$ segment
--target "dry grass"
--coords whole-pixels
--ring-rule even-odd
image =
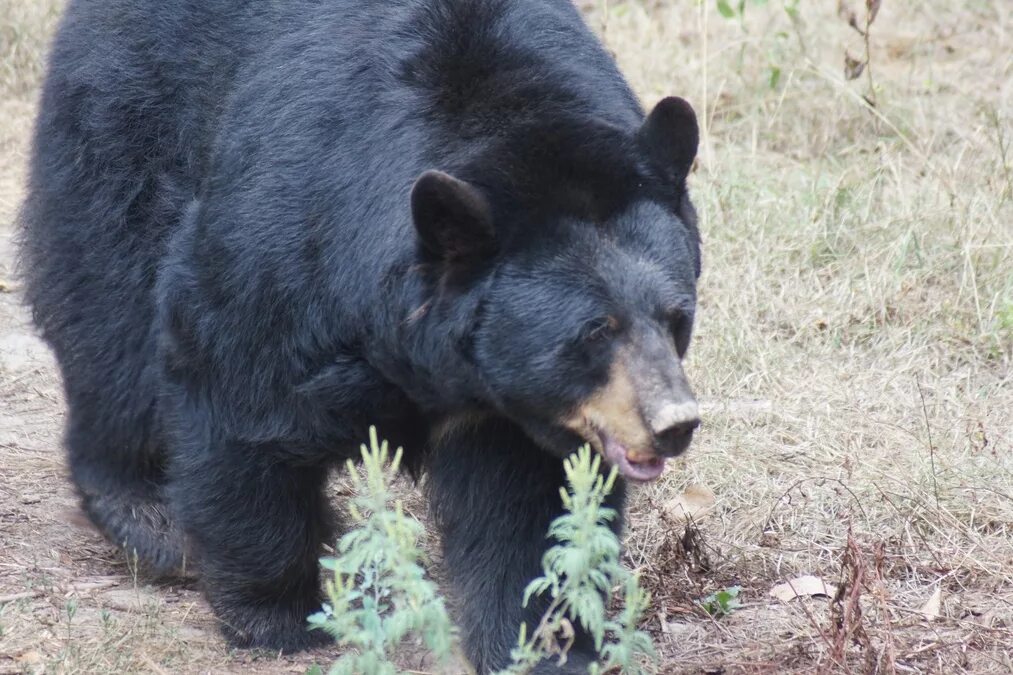
[[[0,91],[5,96],[23,96],[30,93],[37,86],[43,72],[45,51],[51,33],[56,23],[62,3],[51,1],[34,2],[30,0],[0,0]]]
[[[964,3],[885,1],[870,37],[874,92],[866,78],[844,80],[844,52],[863,53],[863,40],[836,15],[836,2],[804,3],[793,23],[777,1],[747,6],[744,21],[722,19],[711,2],[623,2],[587,1],[589,21],[601,32],[646,103],[675,92],[693,101],[704,124],[703,148],[693,183],[706,239],[699,326],[689,369],[708,411],[700,438],[688,460],[635,499],[627,556],[655,592],[651,621],[668,672],[956,672],[1010,672],[1013,624],[1013,174],[1010,163],[1013,72],[1010,5],[999,0]],[[33,512],[0,490],[0,513],[27,514],[22,545],[49,562],[12,573],[14,554],[0,550],[0,595],[43,587],[43,593],[0,608],[0,669],[23,667],[15,659],[34,650],[52,670],[240,671],[254,665],[230,654],[205,630],[211,621],[192,589],[146,590],[159,609],[120,610],[106,628],[97,601],[82,602],[82,612],[64,626],[68,580],[55,595],[42,581],[72,544],[91,547],[72,560],[83,567],[105,557],[103,574],[122,573],[122,567],[94,537],[32,524]],[[0,144],[3,185],[19,175],[41,47],[53,20],[49,2],[0,0]],[[686,539],[683,526],[665,518],[661,506],[691,482],[709,487],[718,501]],[[773,583],[811,573],[843,587],[841,597],[780,602],[766,596]],[[733,583],[741,586],[745,607],[718,621],[703,616],[692,601]],[[32,422],[32,387],[52,388],[55,374],[47,361],[37,374],[10,385],[25,411],[11,419]],[[31,465],[0,433],[0,467],[6,481],[23,480]],[[940,617],[930,622],[918,611],[938,587],[943,591]],[[301,668],[306,661],[269,661],[264,669]],[[13,213],[8,192],[0,200],[3,217]]]
[[[672,91],[688,95],[705,121],[704,149],[693,184],[704,222],[706,269],[701,286],[700,322],[690,368],[702,399],[712,402],[698,445],[683,467],[641,501],[659,503],[690,481],[706,485],[717,494],[717,509],[698,524],[711,555],[711,572],[688,576],[697,598],[719,585],[740,582],[749,608],[729,622],[681,625],[668,651],[687,667],[738,663],[742,669],[870,668],[860,647],[834,665],[826,636],[831,616],[826,600],[779,608],[765,595],[773,583],[807,572],[838,580],[850,528],[869,561],[881,543],[883,582],[869,590],[863,620],[879,665],[890,642],[897,669],[1008,671],[1013,632],[1013,390],[1010,379],[1013,336],[1013,215],[1009,158],[1011,100],[1010,7],[1001,3],[886,3],[870,33],[876,107],[867,104],[868,80],[844,81],[844,50],[861,53],[861,38],[836,15],[835,3],[806,3],[796,26],[778,4],[747,7],[745,24],[723,19],[709,3],[616,4],[591,14],[646,101]],[[657,571],[658,549],[672,548],[650,507],[637,510],[630,557],[656,582],[656,599],[672,594],[675,612],[688,575],[677,563]],[[941,585],[944,618],[927,624],[914,613]],[[772,68],[781,69],[777,87],[770,86]]]

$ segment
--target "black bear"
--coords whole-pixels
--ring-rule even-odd
[[[297,651],[326,637],[305,628],[320,599],[318,556],[336,526],[323,492],[329,468],[354,455],[370,424],[405,451],[408,468],[425,479],[460,609],[466,652],[481,673],[504,666],[521,622],[538,617],[545,601],[521,608],[522,588],[538,572],[548,524],[560,511],[561,459],[587,441],[630,481],[651,481],[689,442],[699,417],[680,362],[689,345],[700,265],[699,234],[685,183],[699,143],[695,114],[683,99],[665,98],[646,116],[616,66],[568,0],[71,0],[55,40],[38,116],[27,198],[21,215],[27,301],[62,370],[69,412],[66,433],[70,470],[86,512],[104,534],[159,574],[192,559],[227,638],[238,645]],[[596,656],[588,637],[580,632],[566,668],[578,671]]]

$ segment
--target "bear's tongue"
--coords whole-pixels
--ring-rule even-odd
[[[664,469],[665,459],[660,457],[654,457],[646,461],[633,461],[629,459],[626,447],[607,434],[601,433],[605,457],[609,463],[618,468],[619,472],[625,477],[632,480],[645,482],[654,480],[660,476]]]

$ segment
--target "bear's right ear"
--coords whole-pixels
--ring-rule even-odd
[[[475,261],[493,255],[497,247],[491,210],[484,196],[472,185],[439,171],[431,170],[422,174],[415,182],[411,195],[411,205],[414,224],[422,245],[428,253],[448,263]]]
[[[638,140],[645,151],[661,165],[667,168],[675,179],[681,181],[688,175],[697,153],[699,141],[699,129],[696,115],[690,104],[680,97],[667,97],[659,102],[648,116],[638,133]]]

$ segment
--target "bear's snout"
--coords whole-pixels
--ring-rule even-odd
[[[656,453],[664,457],[674,457],[683,453],[690,445],[694,430],[701,425],[697,405],[695,401],[671,404],[665,408],[673,410],[664,425],[654,427],[654,444]]]
[[[652,446],[655,453],[662,457],[675,457],[684,452],[691,442],[694,430],[700,426],[699,408],[691,389],[680,360],[672,346],[659,335],[647,334],[642,348],[629,359],[629,368],[637,384],[639,408],[643,413],[652,438]]]
[[[618,350],[614,358],[609,378],[605,385],[579,407],[575,414],[563,423],[585,437],[606,459],[629,478],[640,481],[652,480],[660,475],[665,459],[683,454],[689,446],[695,430],[700,424],[699,409],[675,350],[659,336],[644,332],[633,342]]]

